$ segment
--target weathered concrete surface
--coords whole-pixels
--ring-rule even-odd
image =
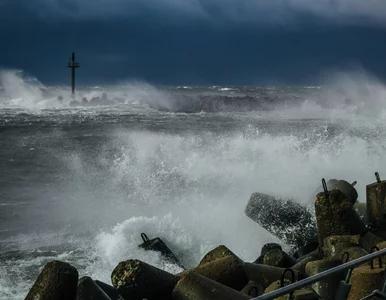
[[[173,291],[173,300],[216,300],[220,299],[225,300],[240,300],[251,299],[252,297],[228,287],[221,284],[217,282],[193,272],[187,272],[181,280],[179,280],[176,286]]]
[[[316,233],[316,228],[312,214],[307,208],[290,199],[284,199],[260,193],[253,193],[245,210],[246,215],[268,231],[286,243],[296,247],[301,247],[315,239]]]
[[[85,276],[80,279],[79,280],[78,284],[76,300],[111,300],[109,296],[89,277]]]
[[[379,230],[384,231],[386,230],[386,181],[380,181],[382,182],[377,182],[370,184],[366,186],[366,194],[367,212],[367,216],[370,228],[373,230],[375,229]]]
[[[243,261],[242,260],[238,258],[238,256],[225,246],[224,245],[220,245],[209,252],[203,257],[199,264],[200,265],[201,265],[215,261],[215,260],[229,256],[233,256],[237,258],[241,261]]]
[[[244,270],[249,280],[254,281],[262,284],[266,288],[273,282],[281,279],[283,272],[287,269],[275,267],[265,265],[249,263],[244,262]],[[302,274],[298,271],[294,271],[295,275],[295,280],[297,281],[303,278]]]
[[[341,235],[355,235],[363,233],[366,227],[355,210],[352,203],[346,199],[344,194],[338,190],[332,190],[327,197],[324,192],[318,194],[315,203],[315,210],[316,216],[318,237],[320,245],[323,245],[324,239],[330,236]]]
[[[115,288],[117,288],[122,297],[126,300],[142,300],[143,298],[154,299],[169,299],[178,280],[176,276],[138,260],[128,260],[119,263],[117,267],[113,271],[111,277],[112,283]]]
[[[196,267],[192,271],[222,284],[237,290],[241,290],[248,282],[248,279],[245,272],[244,273],[243,263],[238,257],[231,255],[207,263]]]
[[[75,300],[77,291],[78,279],[78,272],[76,268],[67,263],[55,260],[48,263],[43,269],[30,291],[26,296],[25,300]]]
[[[277,249],[275,249],[266,253],[263,258],[263,264],[265,264],[271,266],[286,268],[292,267],[292,266],[296,264],[296,263],[295,259],[290,256],[285,252],[281,250]]]
[[[350,282],[352,285],[351,290],[348,297],[348,300],[358,300],[363,298],[368,295],[377,288],[380,283],[385,272],[384,266],[380,269],[378,262],[374,262],[374,269],[367,265],[358,267],[353,270],[350,280]]]
[[[359,244],[360,239],[360,235],[337,235],[335,236],[330,236],[325,238],[324,240],[323,247],[324,257],[329,258],[333,257],[337,255],[344,249],[353,246],[358,246]]]
[[[329,277],[321,281],[317,282],[312,285],[313,290],[324,300],[335,300],[336,291],[339,285],[340,281],[344,279],[346,273],[343,271]],[[339,259],[331,259],[327,258],[329,259],[325,259],[314,261],[308,262],[305,269],[307,276],[311,276],[327,270],[342,264],[342,261]]]

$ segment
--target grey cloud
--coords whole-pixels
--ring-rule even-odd
[[[56,16],[80,18],[96,18],[129,17],[151,13],[161,16],[168,16],[172,15],[179,18],[192,17],[204,20],[211,20],[215,21],[219,18],[226,21],[241,22],[250,22],[254,23],[265,22],[279,23],[296,22],[297,14],[305,15],[310,18],[316,17],[333,22],[348,24],[362,22],[369,22],[375,24],[386,25],[386,0],[30,0],[30,5],[45,16]]]

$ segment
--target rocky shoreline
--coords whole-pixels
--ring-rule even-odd
[[[314,213],[292,200],[278,198],[258,193],[252,195],[245,210],[246,215],[287,244],[292,246],[292,250],[287,253],[277,243],[269,243],[264,245],[255,261],[251,262],[244,261],[224,245],[220,245],[205,255],[197,266],[177,274],[171,274],[139,260],[132,259],[120,262],[111,273],[111,285],[86,276],[80,279],[77,269],[63,261],[52,261],[45,266],[25,299],[30,300],[92,300],[146,300],[250,299],[271,292],[289,284],[319,273],[366,255],[374,251],[386,248],[386,181],[382,181],[376,172],[376,182],[366,186],[366,203],[357,203],[358,195],[353,183],[342,180],[322,180],[322,186],[314,202]],[[282,296],[276,299],[311,299],[335,300],[344,280],[352,285],[343,299],[358,300],[367,296],[384,282],[386,256],[373,262],[364,264],[347,272],[340,272],[304,288],[295,291],[290,295]],[[143,244],[138,246],[146,250],[158,251],[169,261],[185,269],[179,260],[160,238],[150,239],[142,233]]]

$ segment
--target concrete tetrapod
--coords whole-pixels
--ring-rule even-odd
[[[109,296],[111,300],[123,300],[122,296],[119,293],[117,289],[112,286],[98,280],[95,280],[95,283]]]
[[[352,286],[347,300],[358,300],[363,298],[367,296],[376,289],[377,289],[385,273],[385,269],[382,264],[382,263],[377,261],[376,263],[372,263],[372,266],[367,265],[361,266],[357,268],[353,269],[350,280]]]
[[[286,268],[292,267],[292,266],[296,264],[296,260],[283,251],[278,249],[274,249],[266,253],[263,258],[263,264],[271,266]]]
[[[339,180],[333,184],[330,190],[338,190],[342,192],[345,196],[346,199],[349,199],[353,205],[357,200],[358,196],[358,194],[353,184],[348,182],[344,180]]]
[[[119,263],[112,273],[111,278],[113,286],[118,289],[119,293],[126,300],[142,300],[144,297],[152,300],[159,299],[170,299],[172,291],[178,280],[176,276],[138,260],[128,260]]]
[[[204,264],[212,262],[218,259],[223,258],[229,256],[233,256],[237,258],[238,258],[232,251],[225,246],[224,245],[220,245],[207,253],[202,259],[199,264],[200,265],[204,265]]]
[[[333,190],[328,192],[323,192],[318,194],[315,203],[315,210],[316,216],[318,237],[320,245],[323,245],[324,239],[331,236],[338,235],[355,235],[363,233],[366,227],[355,210],[352,203],[346,199],[344,194],[338,190]]]
[[[245,294],[253,297],[257,297],[263,294],[264,292],[264,288],[262,284],[254,281],[249,281],[247,285],[240,291]]]
[[[76,298],[78,279],[78,272],[75,267],[71,266],[70,264],[55,260],[46,264],[33,286],[27,295],[25,300],[75,300]]]
[[[367,232],[363,234],[362,234],[360,238],[359,244],[367,251],[371,251],[372,247],[381,242],[385,240],[384,239],[380,237],[379,237],[371,232]]]
[[[241,290],[248,282],[248,279],[244,271],[243,266],[243,262],[236,256],[231,255],[207,263],[196,267],[192,271],[222,284],[237,290]]]
[[[286,243],[296,247],[301,247],[309,243],[315,239],[316,235],[316,227],[311,212],[305,207],[290,199],[285,199],[260,193],[253,193],[245,209],[245,214],[250,218],[272,234],[282,240]]]
[[[78,286],[76,300],[111,300],[111,298],[88,276],[85,276],[80,279],[78,283]]]
[[[334,236],[330,236],[325,238],[324,240],[323,247],[324,257],[329,258],[333,257],[337,255],[344,249],[351,246],[358,246],[359,244],[360,239],[360,235],[336,235]]]
[[[292,300],[319,300],[320,297],[310,288],[305,288],[294,291],[290,298]],[[272,284],[268,286],[264,293],[268,293],[281,288],[282,287],[291,283],[288,279],[283,281],[279,280],[272,283]],[[275,299],[276,300],[286,300],[288,299],[288,295],[284,295]]]
[[[302,257],[300,260],[298,260],[296,264],[291,267],[291,269],[295,271],[299,271],[302,275],[305,275],[305,269],[306,265],[308,262],[316,260],[320,258],[320,254],[318,250],[316,250]]]
[[[185,269],[185,268],[179,260],[165,243],[162,239],[158,238],[159,237],[150,240],[145,233],[142,233],[141,236],[144,242],[137,247],[147,250],[155,251],[158,252],[169,262],[177,265],[183,269]]]
[[[249,280],[259,283],[263,285],[264,289],[266,288],[273,282],[281,279],[283,272],[287,269],[259,264],[257,264],[244,262],[243,266],[245,273]],[[295,277],[294,281],[297,281],[303,278],[303,277],[299,271],[294,270]]]
[[[228,287],[194,272],[190,271],[185,274],[183,278],[179,280],[176,286],[173,291],[173,300],[216,300],[220,299],[225,300],[240,300],[251,299],[252,297]]]
[[[334,300],[340,281],[345,278],[345,272],[339,272],[321,281],[317,282],[312,285],[313,290],[324,300]],[[339,259],[330,259],[329,258],[320,260],[308,262],[305,269],[307,276],[311,276],[322,272],[342,264],[342,261]]]
[[[378,173],[375,173],[376,175],[377,182],[370,184],[366,186],[366,194],[367,212],[367,216],[370,228],[374,231],[374,229],[384,231],[386,230],[386,180],[381,181]]]

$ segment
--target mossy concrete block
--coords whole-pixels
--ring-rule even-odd
[[[279,249],[277,250],[282,250],[282,248],[280,244],[274,243],[268,243],[264,244],[261,250],[260,255],[261,256],[263,256],[269,252],[269,251]]]
[[[220,245],[207,253],[200,262],[199,265],[201,265],[215,261],[215,260],[229,256],[233,256],[237,258],[241,261],[236,254],[235,254],[229,249],[225,246],[224,245]]]
[[[344,270],[331,276],[321,281],[317,282],[312,285],[313,290],[324,300],[334,300],[335,298],[336,292],[339,286],[340,281],[344,279],[346,274]],[[326,259],[312,261],[307,263],[305,269],[307,276],[311,276],[322,272],[342,264],[342,261],[339,259],[332,259],[328,258]]]
[[[283,268],[275,267],[266,265],[249,263],[244,262],[243,267],[246,274],[249,280],[257,282],[262,284],[265,289],[273,282],[281,279],[283,272],[287,269]],[[294,270],[295,278],[295,282],[303,278],[302,274],[299,272]]]
[[[378,244],[379,243],[384,241],[384,239],[376,235],[371,232],[366,232],[366,233],[361,235],[359,244],[367,251],[370,252],[372,247]]]
[[[292,270],[300,272],[304,277],[305,275],[305,266],[306,266],[308,262],[312,261],[317,260],[320,258],[320,255],[318,250],[315,250],[307,255],[302,257],[300,261],[299,259],[296,264],[291,267]]]
[[[265,264],[271,266],[286,268],[292,267],[292,266],[296,264],[296,263],[295,259],[290,256],[285,252],[279,249],[274,249],[265,254],[263,260],[263,264]]]
[[[372,229],[386,230],[386,180],[374,183],[366,186],[366,193],[367,213],[367,217],[369,224]]]
[[[228,287],[208,278],[198,274],[194,272],[187,272],[181,280],[179,280],[173,291],[173,300],[216,300],[220,299],[225,300],[242,300],[251,299],[252,297]]]
[[[350,278],[350,282],[352,286],[347,300],[358,300],[363,298],[367,296],[376,289],[377,289],[384,275],[385,271],[384,267],[379,269],[379,263],[374,263],[374,268],[372,269],[369,265],[359,267],[354,269],[352,273]]]
[[[78,283],[77,293],[76,300],[111,300],[109,296],[89,277],[85,276],[80,279]]]
[[[237,256],[230,255],[210,262],[202,265],[200,265],[193,269],[194,272],[227,286],[237,290],[241,290],[248,282],[248,279],[244,271],[243,266],[243,262],[239,260]]]
[[[313,290],[309,288],[304,288],[306,289],[300,289],[295,291],[292,295],[291,300],[318,300],[320,297]],[[282,283],[281,280],[280,280],[273,282],[264,292],[264,294],[266,294],[273,291],[278,289],[291,283],[289,280],[285,279]],[[276,300],[287,300],[288,298],[288,294],[284,295],[277,298],[274,299]],[[281,284],[283,283],[284,285]]]
[[[352,203],[346,199],[344,194],[338,190],[331,190],[327,196],[323,193],[318,193],[315,203],[315,209],[319,244],[323,246],[324,239],[331,236],[342,235],[355,235],[363,233],[366,227],[355,210]]]
[[[352,246],[356,246],[359,245],[360,237],[359,233],[358,235],[346,235],[330,236],[325,238],[324,240],[323,247],[324,257],[329,258],[333,257],[337,255],[344,249]]]
[[[67,263],[55,260],[46,264],[30,291],[24,300],[75,300],[76,298],[78,281],[78,272],[76,268]]]
[[[126,300],[142,300],[144,297],[152,300],[163,299],[170,299],[174,287],[179,278],[167,272],[150,265],[138,260],[128,260],[119,263],[112,273],[111,278],[113,286],[118,289],[121,296]]]
[[[340,258],[343,262],[354,260],[358,258],[366,255],[370,253],[366,251],[366,250],[359,246],[352,246],[354,247],[349,247],[341,250],[336,256],[336,258]],[[348,257],[344,257],[345,255],[346,252],[348,255]]]

